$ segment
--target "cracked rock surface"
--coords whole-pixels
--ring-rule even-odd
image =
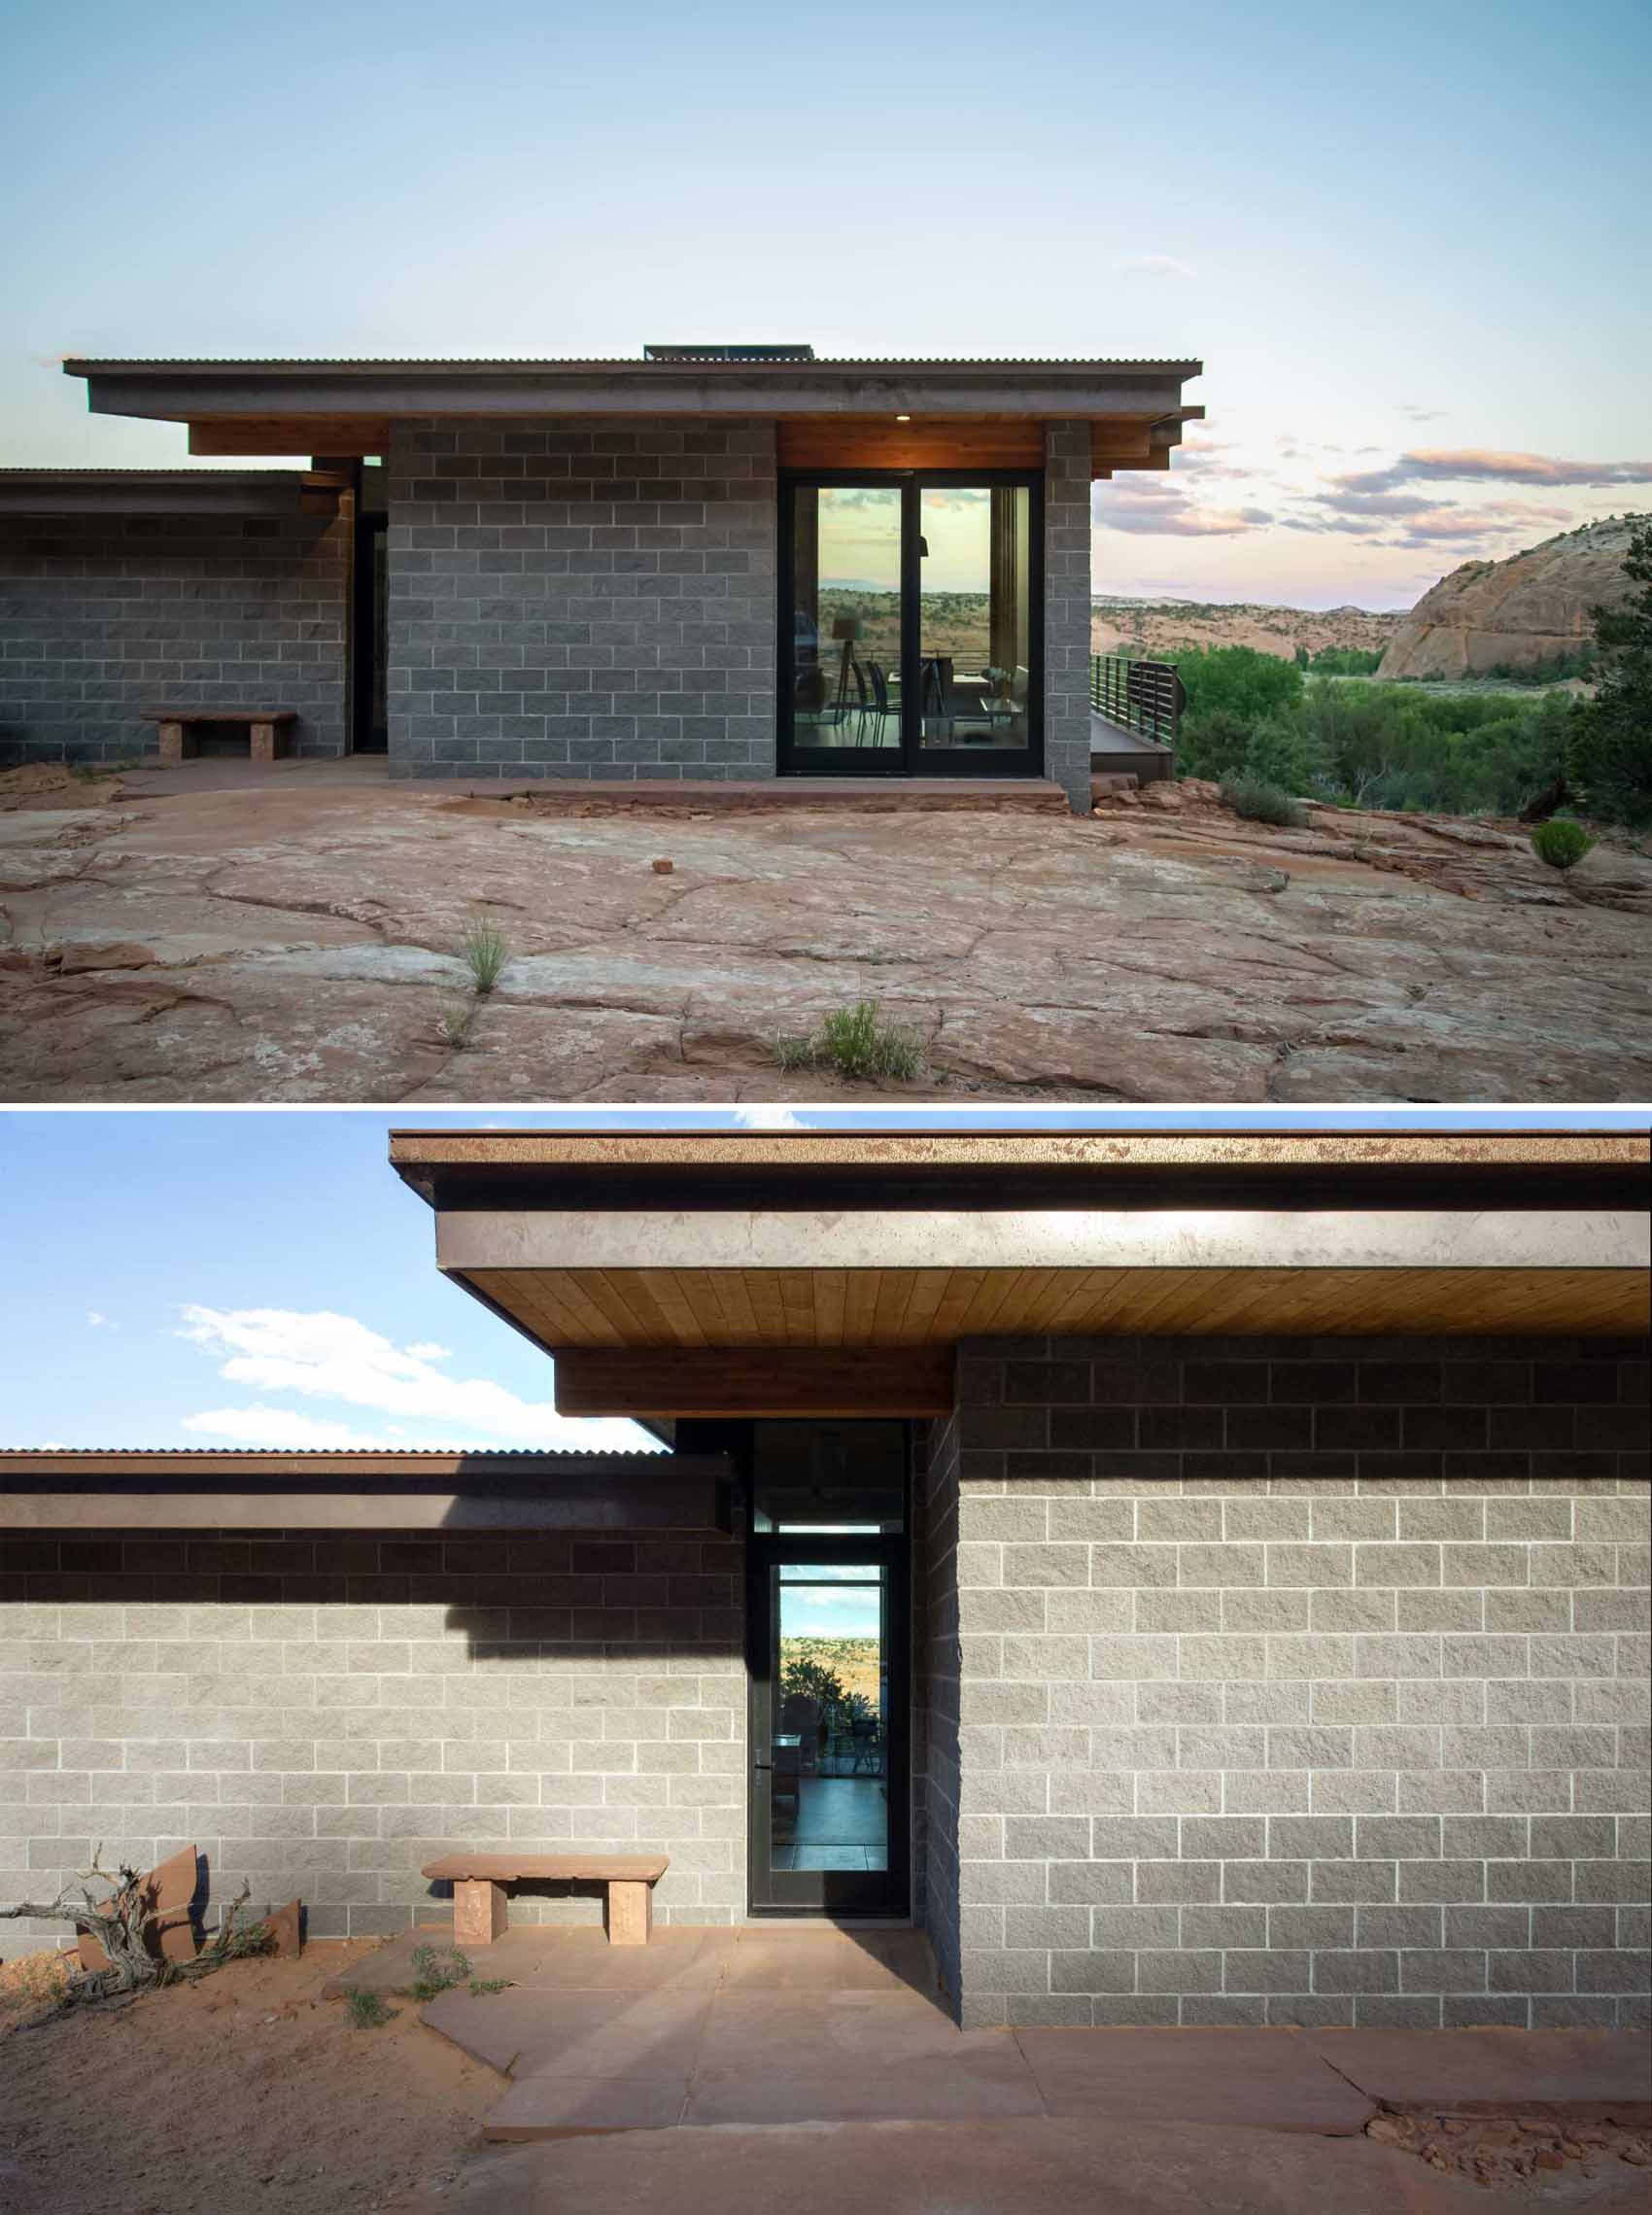
[[[829,1074],[779,1072],[774,1043],[864,997],[922,1038],[927,1073],[891,1095],[1115,1101],[1633,1100],[1652,1094],[1652,863],[1628,845],[1601,846],[1566,879],[1537,863],[1525,839],[1488,823],[1317,810],[1301,831],[1243,823],[1194,792],[1104,805],[1090,820],[979,811],[908,814],[825,808],[744,815],[582,814],[397,785],[21,807],[0,814],[0,1099],[45,1100],[777,1099],[866,1096]],[[459,951],[466,924],[483,912],[505,933],[511,956],[492,995],[476,1001]]]

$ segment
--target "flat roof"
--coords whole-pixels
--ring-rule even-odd
[[[110,467],[0,467],[0,514],[41,515],[179,513],[293,514],[318,502],[330,506],[345,482],[344,478],[293,466],[282,467],[114,468]]]
[[[514,374],[526,371],[550,374],[603,370],[646,371],[658,375],[719,373],[737,377],[753,371],[808,375],[823,369],[861,370],[900,370],[1136,369],[1191,377],[1203,373],[1200,360],[1128,357],[850,357],[763,358],[687,354],[669,357],[479,357],[65,358],[63,373],[74,376],[150,371],[202,370],[217,373],[260,374],[273,371],[324,371],[368,375],[385,368],[464,375],[481,370]]]
[[[724,1530],[730,1525],[732,1467],[722,1455],[627,1452],[502,1452],[492,1450],[315,1450],[131,1449],[0,1450],[0,1531],[409,1531],[458,1538],[479,1531]]]
[[[447,1207],[533,1203],[613,1204],[707,1205],[745,1195],[771,1205],[786,1192],[894,1208],[1054,1203],[1105,1193],[1105,1205],[1461,1205],[1465,1197],[1504,1206],[1645,1204],[1652,1138],[1631,1133],[1190,1131],[1113,1132],[916,1129],[890,1131],[598,1132],[392,1129],[389,1159],[398,1174],[431,1203]]]
[[[520,1481],[596,1472],[609,1474],[691,1466],[669,1455],[621,1450],[548,1451],[453,1447],[434,1449],[95,1448],[0,1449],[0,1471],[83,1477],[105,1469],[130,1476],[162,1475],[181,1484],[231,1474],[251,1479],[299,1474],[309,1480],[340,1475],[354,1484],[388,1476],[414,1478],[440,1485],[454,1479],[505,1478]]]
[[[437,1267],[557,1360],[557,1400],[564,1412],[650,1414],[933,1413],[950,1404],[946,1366],[959,1343],[992,1337],[1535,1335],[1640,1336],[1648,1328],[1648,1139],[1635,1134],[905,1131],[625,1133],[394,1130],[391,1161],[435,1211]]]
[[[1006,433],[1052,421],[1084,421],[1092,428],[1092,470],[1165,467],[1185,422],[1202,417],[1203,407],[1184,403],[1183,388],[1204,365],[1194,359],[719,359],[695,356],[670,359],[68,359],[63,373],[86,381],[90,411],[189,424],[191,451],[207,454],[303,452],[337,456],[384,452],[396,422],[549,418],[611,429],[628,418],[758,419],[810,433],[812,466],[874,466],[870,452],[841,442],[853,430],[911,448],[911,462],[881,460],[880,467],[942,466],[944,441],[965,438],[966,458],[1000,452]],[[823,463],[817,442],[835,428],[841,440]]]
[[[674,1132],[392,1128],[392,1160],[627,1161],[862,1160],[916,1165],[965,1159],[997,1165],[1037,1160],[1104,1166],[1148,1163],[1182,1166],[1334,1164],[1378,1166],[1397,1163],[1551,1165],[1571,1163],[1652,1164],[1652,1133],[1454,1131],[1308,1132],[1281,1127],[1278,1131],[1036,1131],[1013,1126],[923,1129],[908,1125],[897,1131],[793,1129]]]

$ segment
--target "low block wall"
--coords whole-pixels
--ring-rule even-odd
[[[346,598],[350,521],[293,516],[105,516],[0,519],[0,763],[30,759],[94,761],[156,753],[156,731],[138,711],[155,705],[291,707],[299,712],[291,743],[297,753],[335,754],[346,750]]]
[[[1598,1341],[1040,1340],[965,1348],[956,1414],[932,1442],[931,1471],[955,1470],[956,1530],[931,1548],[932,1611],[956,1613],[956,1852],[933,1836],[947,1800],[931,1796],[931,1913],[966,2024],[1642,2025],[1648,2021],[1646,1347]],[[931,1529],[946,1532],[946,1505],[931,1498]]]
[[[209,1857],[215,1901],[250,1881],[258,1904],[302,1895],[316,1935],[382,1934],[447,1914],[419,1874],[421,1863],[452,1849],[620,1844],[671,1856],[655,1897],[660,1920],[725,1923],[743,1911],[746,1752],[740,1545],[722,1537],[224,1535],[0,1540],[0,1900],[48,1895],[84,1864],[94,1845],[145,1867],[191,1841]],[[601,1898],[518,1902],[514,1920],[601,1920]]]

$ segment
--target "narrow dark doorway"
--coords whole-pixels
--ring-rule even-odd
[[[361,753],[388,753],[388,515],[368,512],[357,514],[351,635],[352,668],[352,750]]]
[[[754,1426],[747,1563],[747,1625],[750,1712],[749,1906],[753,1914],[906,1917],[910,1908],[910,1566],[908,1525],[908,1428],[903,1422],[764,1422]]]

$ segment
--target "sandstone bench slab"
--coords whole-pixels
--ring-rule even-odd
[[[180,762],[198,753],[198,726],[247,725],[250,756],[254,761],[272,761],[287,750],[291,727],[297,719],[297,710],[290,708],[230,707],[223,708],[197,707],[160,707],[139,709],[140,718],[157,723],[160,758],[165,762]]]
[[[489,1946],[505,1931],[508,1921],[506,1885],[524,1881],[601,1882],[607,1886],[607,1927],[610,1943],[619,1947],[646,1945],[652,1926],[652,1887],[669,1868],[669,1857],[589,1853],[532,1855],[485,1853],[449,1855],[423,1867],[423,1876],[454,1884],[454,1944],[461,1946]]]

